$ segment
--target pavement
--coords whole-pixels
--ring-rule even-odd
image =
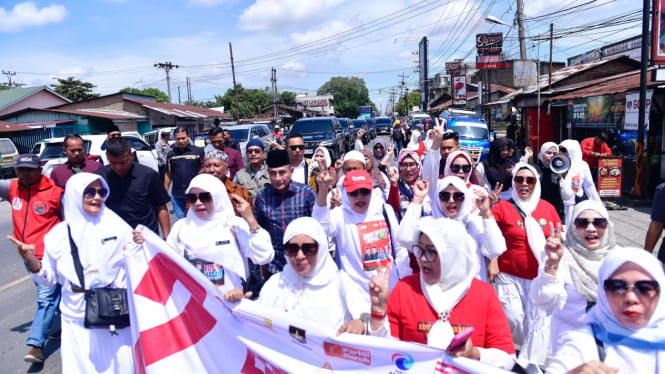
[[[643,248],[646,232],[650,222],[651,204],[644,206],[646,204],[640,204],[637,206],[624,206],[626,210],[621,210],[619,206],[615,206],[607,203],[610,219],[613,224],[617,243],[620,246],[629,246]]]

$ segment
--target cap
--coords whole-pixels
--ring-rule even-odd
[[[362,162],[362,164],[366,166],[366,163],[364,155],[358,151],[353,150],[355,151],[350,151],[345,154],[343,158],[343,161],[352,160],[356,160]]]
[[[255,138],[251,138],[246,144],[246,149],[253,146],[259,147],[263,150],[265,150],[265,146],[263,142],[259,139]]]
[[[280,127],[281,126],[277,125],[276,124],[275,129],[280,129]]]
[[[226,163],[228,163],[228,154],[225,152],[220,150],[214,149],[205,153],[205,159],[217,159],[221,160]]]
[[[359,189],[364,189],[373,190],[373,184],[370,176],[368,172],[364,170],[353,170],[345,174],[343,186],[347,192],[353,192]]]
[[[268,167],[273,168],[281,167],[290,164],[290,161],[288,153],[286,150],[270,150],[267,155],[266,163]]]
[[[41,163],[39,158],[37,155],[33,154],[21,154],[18,159],[16,166],[18,168],[31,168],[35,169],[41,167]]]

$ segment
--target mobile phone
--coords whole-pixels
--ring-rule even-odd
[[[458,349],[463,346],[473,333],[475,329],[471,326],[468,327],[468,328],[454,336],[446,350],[449,351]]]

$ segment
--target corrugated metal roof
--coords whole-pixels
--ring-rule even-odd
[[[100,118],[115,119],[143,119],[148,118],[134,113],[123,111],[112,110],[102,109],[88,109],[74,110],[52,109],[45,109],[49,111],[81,115],[96,117]]]
[[[0,132],[5,132],[22,131],[27,129],[24,126],[3,121],[0,121]]]
[[[142,100],[124,99],[128,101],[137,103],[146,108],[157,111],[164,114],[184,118],[195,118],[218,117],[229,117],[231,116],[216,110],[189,105],[173,104],[167,103],[140,101]]]
[[[640,83],[640,70],[624,73],[592,81],[584,82],[578,85],[566,87],[565,93],[551,97],[552,100],[566,100],[570,99],[604,95],[607,94],[624,93],[639,89]],[[647,74],[647,87],[657,87],[660,83],[651,80],[651,74]]]

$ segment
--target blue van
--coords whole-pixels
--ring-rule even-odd
[[[484,120],[480,119],[465,117],[452,117],[445,123],[445,129],[453,131],[458,133],[460,147],[470,153],[475,163],[477,164],[486,158],[489,153],[490,145],[493,135],[489,132],[487,124]]]

